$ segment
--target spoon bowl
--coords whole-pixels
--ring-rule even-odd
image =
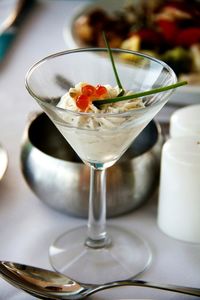
[[[88,296],[101,290],[122,286],[137,286],[146,287],[164,290],[196,296],[200,296],[200,289],[180,286],[168,284],[156,284],[156,283],[139,280],[130,279],[121,281],[117,281],[103,284],[99,285],[95,284],[83,284],[76,281],[60,273],[39,268],[17,263],[2,261],[0,261],[0,276],[5,280],[14,286],[21,289],[34,296],[40,297],[40,299],[58,299],[73,300],[82,299]]]

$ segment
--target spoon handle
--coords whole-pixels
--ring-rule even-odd
[[[139,280],[125,280],[123,281],[119,281],[111,283],[106,284],[100,287],[102,288],[99,289],[105,289],[122,286],[135,286],[146,287],[150,288],[163,290],[180,293],[196,296],[199,296],[200,298],[200,289],[198,288],[187,287],[169,284],[159,284],[152,282],[145,281]],[[94,291],[97,291],[98,287],[97,289]]]

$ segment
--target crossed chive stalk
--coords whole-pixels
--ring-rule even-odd
[[[103,31],[103,37],[109,54],[113,70],[118,87],[120,91],[120,92],[117,97],[113,98],[106,99],[100,100],[94,100],[93,103],[95,106],[99,107],[99,106],[104,104],[115,103],[121,101],[137,98],[154,94],[164,92],[168,90],[174,89],[187,84],[187,81],[185,81],[177,82],[177,83],[162,87],[149,90],[135,93],[131,95],[124,96],[125,92],[125,90],[122,85],[117,71],[112,53],[110,46],[106,37],[105,33]]]

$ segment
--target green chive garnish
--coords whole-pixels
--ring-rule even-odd
[[[97,107],[106,104],[114,103],[126,100],[131,100],[133,99],[142,97],[155,94],[158,93],[164,92],[168,90],[174,89],[187,84],[187,81],[184,81],[178,82],[174,84],[163,87],[153,89],[145,91],[135,93],[131,95],[123,96],[125,94],[125,90],[122,85],[120,80],[118,74],[115,64],[111,49],[105,34],[103,31],[103,37],[109,54],[117,84],[120,90],[121,90],[117,97],[108,99],[98,100],[93,100],[92,103]]]
[[[101,105],[106,104],[113,103],[121,101],[128,100],[141,97],[150,95],[167,91],[167,90],[174,89],[187,84],[187,81],[182,81],[177,83],[163,87],[157,88],[151,90],[134,93],[135,94],[119,97],[114,98],[99,100],[95,100],[92,102],[95,106],[99,107]]]
[[[105,33],[103,31],[102,35],[103,33],[103,37],[108,51],[112,65],[112,66],[116,80],[118,86],[121,91],[120,92],[118,96],[123,96],[125,92],[125,91],[122,85],[118,75],[114,60],[110,46],[106,37]]]

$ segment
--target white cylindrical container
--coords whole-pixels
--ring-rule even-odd
[[[170,121],[170,136],[172,137],[185,136],[200,136],[200,105],[190,105],[183,108],[176,110],[172,115]]]
[[[168,140],[163,147],[162,154],[159,198],[158,213],[158,226],[163,232],[172,237],[189,242],[200,243],[200,138],[196,137],[181,137],[177,138],[173,138]]]

